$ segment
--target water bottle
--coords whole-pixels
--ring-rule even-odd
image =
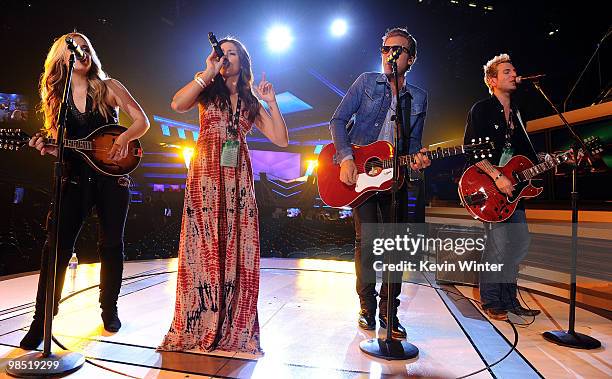
[[[76,276],[77,272],[78,260],[76,253],[73,252],[68,264],[68,267],[70,275],[71,287],[70,292],[74,292],[76,287]]]

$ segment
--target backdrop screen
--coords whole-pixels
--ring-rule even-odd
[[[301,176],[301,158],[299,153],[282,152],[259,150],[250,150],[253,171],[255,180],[259,180],[259,173],[264,172],[271,176],[287,180],[297,178]]]

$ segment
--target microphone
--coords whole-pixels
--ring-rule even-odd
[[[546,76],[545,74],[535,74],[537,75],[522,76],[518,76],[514,79],[517,84],[521,84],[523,82],[530,82],[537,81],[542,78]]]
[[[84,61],[86,56],[85,53],[80,46],[78,46],[74,40],[70,37],[66,37],[65,41],[69,50],[74,53],[76,58],[80,61]]]
[[[387,59],[388,64],[389,63],[393,63],[401,56],[402,52],[402,48],[397,48],[399,49],[394,49],[391,54]]]
[[[211,45],[215,51],[219,59],[224,56],[224,52],[223,51],[220,47],[216,37],[215,37],[214,33],[210,32],[208,34],[208,38]]]

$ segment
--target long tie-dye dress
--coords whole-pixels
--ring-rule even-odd
[[[253,125],[248,122],[243,106],[239,124],[240,148],[237,168],[221,167],[220,160],[223,143],[228,139],[229,112],[211,104],[206,107],[199,105],[200,123],[200,132],[191,162],[185,189],[185,197],[178,258],[178,273],[175,310],[173,322],[159,349],[173,351],[195,350],[210,351],[217,349],[261,354],[257,306],[259,282],[260,255],[257,207],[254,194],[252,169],[245,136]]]

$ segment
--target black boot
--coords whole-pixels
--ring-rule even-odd
[[[372,311],[368,311],[367,309],[361,309],[360,314],[358,321],[358,323],[359,327],[365,330],[374,330],[376,327],[375,314],[376,313]]]
[[[102,317],[104,328],[107,331],[113,333],[117,332],[122,326],[121,322],[118,316],[118,312],[116,307],[112,308],[102,310],[101,318]]]
[[[392,333],[392,337],[397,338],[406,338],[407,334],[405,328],[401,325],[397,316],[394,316]],[[387,319],[386,315],[379,313],[379,320],[381,328],[387,329]]]
[[[44,321],[42,320],[34,319],[30,326],[29,330],[20,342],[19,346],[23,349],[28,350],[34,350],[41,344],[43,340],[44,330]]]

